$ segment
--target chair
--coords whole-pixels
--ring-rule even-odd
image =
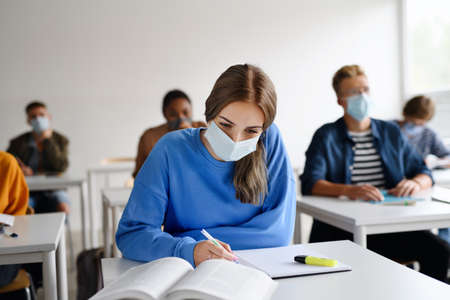
[[[20,269],[17,275],[13,281],[7,285],[0,288],[0,298],[3,300],[15,300],[22,299],[31,300],[35,300],[36,296],[34,287],[28,273],[24,269]]]

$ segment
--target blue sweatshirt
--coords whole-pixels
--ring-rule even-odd
[[[243,204],[235,196],[233,178],[235,162],[224,162],[214,159],[201,141],[200,134],[201,128],[180,130],[169,133],[159,140],[137,175],[131,195],[120,221],[116,236],[117,244],[125,258],[141,261],[151,261],[162,257],[175,256],[187,260],[194,266],[193,251],[196,244],[206,238],[199,232],[204,228],[214,237],[229,244],[233,250],[284,246],[289,244],[293,233],[296,198],[294,177],[287,153],[278,128],[272,124],[263,136],[266,153],[268,180],[268,193],[262,205]],[[164,232],[160,229],[164,224]]]

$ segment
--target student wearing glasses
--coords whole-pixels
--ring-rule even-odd
[[[348,65],[338,70],[333,77],[333,87],[337,97],[337,101],[344,111],[344,116],[332,123],[325,124],[316,131],[306,154],[306,161],[303,173],[300,177],[302,186],[302,194],[337,197],[344,196],[353,200],[383,200],[383,191],[395,196],[409,196],[432,186],[432,177],[421,156],[409,143],[396,124],[375,119],[370,117],[371,100],[368,79],[359,65]],[[414,231],[395,233],[369,235],[367,241],[368,248],[391,259],[399,261],[419,260],[421,272],[446,282],[450,251],[446,242],[428,231]],[[314,219],[310,238],[310,242],[319,242],[354,238],[352,234]]]
[[[288,245],[292,239],[295,210],[295,183],[289,159],[278,128],[273,123],[276,113],[277,99],[274,87],[270,79],[260,68],[248,64],[231,66],[218,78],[206,102],[205,116],[208,124],[207,128],[185,129],[168,133],[158,141],[136,177],[132,193],[120,222],[116,236],[118,246],[126,258],[141,261],[148,261],[169,256],[181,257],[195,266],[208,259],[216,258],[235,259],[231,249],[244,249],[283,246]],[[207,240],[200,232],[204,228],[220,242],[224,249]]]

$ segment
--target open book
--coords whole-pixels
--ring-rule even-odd
[[[214,259],[205,261],[194,269],[187,261],[176,257],[166,257],[130,269],[108,285],[98,293],[89,299],[93,300],[113,299],[155,299],[174,300],[179,299],[244,300],[251,300],[270,299],[278,284],[264,273],[258,270],[225,260]]]

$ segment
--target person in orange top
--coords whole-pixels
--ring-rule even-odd
[[[142,135],[139,141],[138,150],[136,160],[135,168],[132,175],[135,177],[144,163],[147,157],[160,138],[167,133],[174,130],[189,128],[207,127],[206,123],[199,121],[192,121],[192,104],[187,94],[180,90],[171,90],[164,96],[162,108],[163,115],[167,122],[159,126],[147,129]]]
[[[0,151],[0,213],[12,215],[25,215],[28,205],[28,188],[22,171],[16,158],[10,154],[2,151]],[[0,268],[0,287],[7,285],[15,278],[19,269],[20,265],[2,265]]]
[[[16,159],[11,154],[1,151],[0,152],[0,213],[14,215],[25,215],[28,205],[28,188],[22,171]]]

